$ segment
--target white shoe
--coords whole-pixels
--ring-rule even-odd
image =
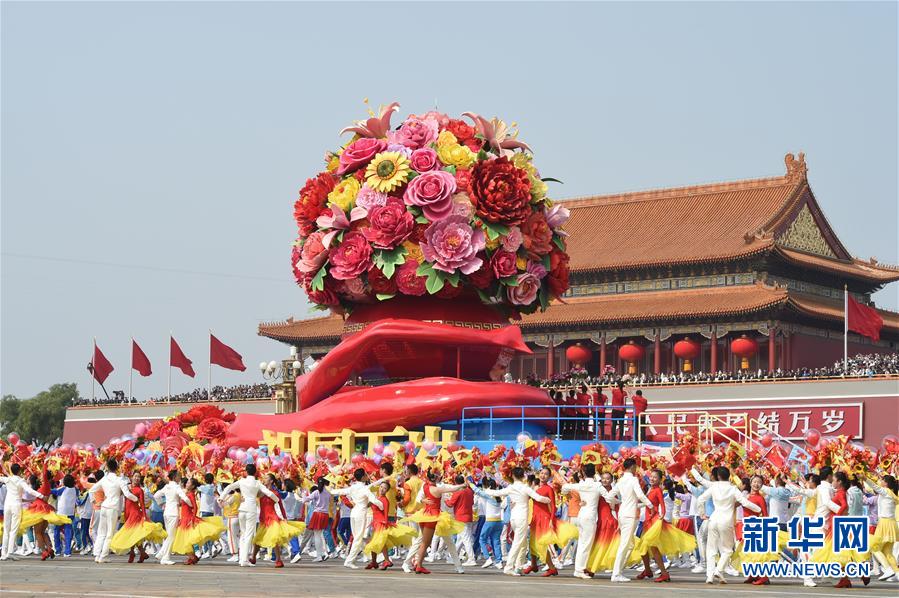
[[[489,558],[482,564],[481,568],[487,568],[494,564],[491,558]]]
[[[469,559],[462,563],[463,566],[476,566],[478,565],[477,561],[473,559]]]
[[[705,567],[699,564],[697,564],[692,568],[690,572],[695,574],[702,573],[705,571]]]
[[[803,580],[803,585],[806,587],[817,587],[816,581],[815,583],[814,580],[810,578],[806,578],[804,579]]]
[[[503,572],[507,575],[514,576],[521,576],[521,573],[516,570],[511,570],[513,571],[505,571]]]
[[[460,566],[458,567],[456,567],[456,573],[459,574],[464,574],[465,572],[464,568]]]
[[[173,565],[175,564],[174,561],[168,560],[164,560],[160,561],[161,566],[162,565]]]
[[[299,552],[291,558],[290,562],[292,563],[296,563],[300,561],[302,556]]]
[[[413,571],[411,568],[408,564],[404,562],[402,565],[402,568],[403,572],[408,573],[413,573]]]
[[[612,576],[611,581],[610,579],[611,582],[620,583],[626,583],[630,581],[630,579],[622,575],[617,575],[619,576]]]
[[[730,576],[734,577],[738,577],[741,575],[730,565],[728,565],[725,569],[725,573]]]
[[[714,581],[713,577],[707,577],[705,581],[705,583],[710,585],[714,583]]]
[[[727,581],[724,576],[720,573],[715,573],[714,577],[717,579],[718,583],[723,585],[727,584]]]
[[[577,572],[576,570],[573,575],[574,577],[582,579],[591,579],[590,576],[582,572]]]
[[[351,569],[359,569],[359,567],[353,563],[351,562],[346,562],[345,561],[344,566]]]
[[[568,558],[570,559],[565,559],[562,563],[560,568],[573,565],[574,563],[574,559]]]
[[[202,560],[209,559],[211,556],[208,552],[204,551],[200,554],[199,558]]]
[[[227,562],[238,562],[239,560],[239,555],[232,555],[231,557],[227,559]]]
[[[503,570],[504,566],[502,562],[498,562],[494,564],[495,568],[499,570]]]
[[[880,581],[886,581],[888,580],[896,574],[891,570],[884,570],[878,579]]]

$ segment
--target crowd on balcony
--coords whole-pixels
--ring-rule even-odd
[[[80,398],[74,406],[102,406],[152,404],[171,402],[172,403],[193,403],[210,401],[207,388],[196,388],[191,391],[177,394],[170,397],[164,396],[143,399],[135,397],[127,397],[123,391],[114,391],[110,397]],[[218,385],[212,387],[212,401],[222,402],[251,400],[252,399],[266,399],[272,397],[272,387],[264,382],[256,384],[248,384],[225,387]]]
[[[774,381],[781,380],[809,380],[848,377],[871,377],[881,375],[899,375],[899,353],[887,354],[858,354],[849,358],[845,368],[842,360],[835,362],[833,366],[814,368],[778,369],[771,372],[761,369],[753,370],[706,372],[701,371],[683,372],[672,372],[656,374],[644,372],[632,375],[618,373],[610,366],[602,376],[589,376],[585,370],[575,368],[567,372],[560,373],[548,379],[541,379],[531,376],[522,381],[532,385],[552,388],[586,384],[590,386],[611,386],[621,379],[638,386],[651,385],[705,384],[714,383]]]

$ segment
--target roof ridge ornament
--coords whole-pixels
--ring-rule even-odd
[[[797,160],[793,153],[787,153],[784,159],[786,167],[786,177],[790,179],[804,179],[807,175],[807,167],[804,152],[799,152]]]

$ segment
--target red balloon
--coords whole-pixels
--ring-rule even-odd
[[[760,441],[763,447],[770,448],[774,444],[775,438],[774,433],[769,432],[761,437]]]
[[[819,431],[815,429],[807,429],[805,436],[805,440],[808,445],[812,447],[816,447],[820,443],[821,435]]]
[[[7,438],[12,445],[16,445],[19,441],[20,439],[19,435],[13,432],[9,434]]]
[[[318,447],[317,451],[317,455],[321,458],[326,458],[329,453],[329,449],[325,446],[323,445]]]
[[[339,461],[339,453],[336,449],[332,449],[328,452],[327,457],[330,462],[335,463]]]

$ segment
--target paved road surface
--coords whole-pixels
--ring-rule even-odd
[[[518,578],[507,577],[492,569],[469,568],[464,576],[453,574],[449,565],[435,565],[430,576],[404,574],[401,570],[378,571],[348,570],[338,560],[320,564],[303,562],[277,570],[268,562],[248,570],[219,559],[191,567],[179,565],[165,567],[151,562],[129,565],[124,558],[114,557],[110,563],[98,566],[87,556],[41,562],[33,557],[0,564],[0,596],[35,596],[117,598],[132,596],[139,598],[213,596],[290,596],[418,598],[422,596],[464,598],[537,597],[541,598],[592,597],[611,592],[617,598],[731,598],[742,595],[772,598],[866,598],[899,596],[899,583],[874,582],[866,588],[859,583],[852,590],[835,590],[830,582],[824,582],[817,588],[803,588],[799,583],[783,580],[766,587],[746,587],[737,580],[725,586],[708,586],[703,583],[705,577],[674,569],[675,582],[662,585],[644,581],[612,585],[607,579],[584,581],[572,578],[570,568],[557,578],[544,579],[533,576]]]

